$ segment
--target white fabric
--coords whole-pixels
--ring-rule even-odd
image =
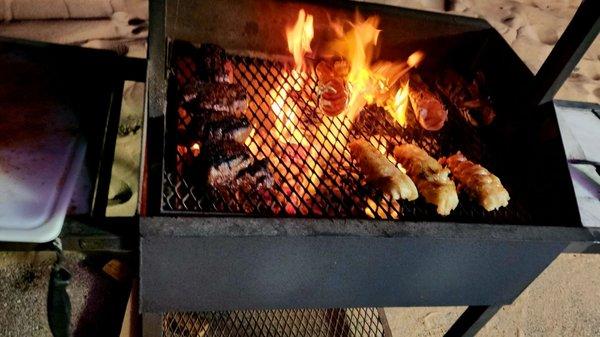
[[[94,18],[109,17],[116,12],[127,10],[127,3],[123,0],[0,0],[0,10],[2,10],[0,17],[6,21],[15,20],[55,19],[84,18]]]
[[[600,128],[600,119],[589,109],[585,109],[571,108],[556,106],[557,113],[560,130],[566,154],[568,159],[585,160],[596,162],[600,162],[600,134],[598,131]],[[600,227],[600,177],[593,166],[584,164],[570,164],[569,166],[580,213],[582,222],[584,226],[593,227]]]

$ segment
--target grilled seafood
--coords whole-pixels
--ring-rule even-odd
[[[507,206],[510,199],[509,194],[502,184],[499,178],[480,165],[468,160],[460,151],[455,154],[447,158],[443,158],[439,161],[443,164],[448,166],[453,176],[459,182],[459,189],[464,189],[470,197],[478,201],[480,205],[488,211],[495,210]]]
[[[357,162],[362,172],[366,175],[368,183],[388,194],[395,200],[401,199],[414,200],[418,197],[417,188],[411,179],[384,156],[374,147],[366,141],[362,139],[357,139],[349,144],[350,152],[352,156]]]
[[[441,129],[447,119],[448,112],[441,99],[431,91],[418,75],[411,76],[409,96],[412,109],[419,124],[425,129],[431,131],[436,131]]]
[[[343,60],[324,60],[319,63],[316,68],[320,95],[318,104],[321,111],[329,116],[335,116],[344,111],[348,103],[349,94],[347,86],[346,79],[349,70],[349,66],[347,62]]]
[[[473,126],[488,125],[492,123],[495,118],[496,113],[490,101],[489,97],[484,96],[480,91],[480,87],[484,81],[483,73],[478,72],[470,85],[463,77],[451,70],[447,70],[443,74],[437,81],[436,84],[440,91],[444,93],[448,98],[457,108],[463,117]]]
[[[450,172],[447,168],[443,168],[435,159],[428,155],[426,151],[412,144],[397,145],[394,150],[393,154],[397,161],[403,165],[406,169],[408,174],[416,184],[420,194],[423,195],[426,201],[437,206],[437,213],[441,215],[448,215],[457,206],[459,202],[455,184],[449,177]]]

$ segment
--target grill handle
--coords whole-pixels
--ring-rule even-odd
[[[532,94],[533,103],[540,105],[548,102],[552,100],[565,81],[572,72],[582,57],[594,40],[600,30],[600,1],[596,0],[583,0],[571,21],[534,78]]]

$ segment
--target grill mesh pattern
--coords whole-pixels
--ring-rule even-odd
[[[187,313],[166,313],[163,317],[162,336],[167,337],[230,336],[271,336],[294,337],[298,336],[323,337],[381,337],[388,336],[387,329],[378,309],[372,308],[356,308],[352,309],[310,309],[288,310],[248,311],[191,312]]]
[[[187,214],[243,214],[263,216],[294,217],[363,218],[416,220],[438,220],[468,222],[525,223],[527,218],[522,206],[513,200],[508,207],[492,212],[486,212],[479,206],[461,194],[459,206],[450,216],[442,218],[436,214],[434,206],[428,204],[421,198],[413,202],[392,200],[368,186],[363,175],[353,162],[346,145],[356,138],[366,139],[390,156],[396,145],[413,142],[437,158],[460,150],[469,158],[484,165],[494,172],[496,165],[482,141],[478,129],[473,127],[449,104],[449,119],[441,131],[433,132],[422,129],[416,121],[410,107],[407,114],[408,126],[404,129],[383,109],[368,105],[352,125],[347,120],[324,118],[316,110],[317,92],[316,75],[312,73],[302,78],[292,76],[289,64],[259,58],[233,55],[228,57],[234,66],[234,79],[246,89],[249,99],[249,107],[246,114],[254,129],[246,144],[257,159],[268,158],[275,182],[274,186],[267,190],[216,192],[203,186],[194,186],[190,178],[195,172],[186,171],[184,154],[177,150],[178,136],[174,130],[187,126],[189,118],[177,113],[177,94],[170,84],[168,115],[171,120],[167,129],[166,169],[164,175],[163,212]],[[281,119],[283,128],[277,126],[278,117],[271,105],[279,99],[283,109],[301,111],[297,118],[291,120]],[[302,89],[284,100],[285,91],[277,90],[284,82]],[[295,129],[301,136],[280,137],[284,132],[292,133]],[[512,187],[503,180],[509,192]]]

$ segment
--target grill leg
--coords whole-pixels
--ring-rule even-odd
[[[443,337],[460,337],[475,336],[480,329],[497,313],[501,306],[469,306],[465,311],[450,328]]]

